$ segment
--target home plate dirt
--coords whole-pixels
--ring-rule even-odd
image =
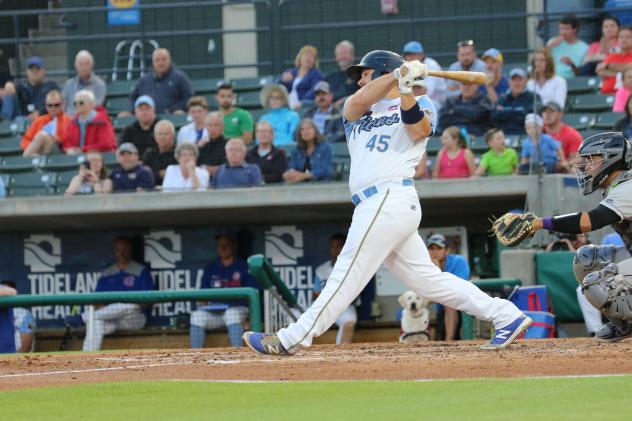
[[[358,344],[337,347],[332,345],[315,346],[292,357],[277,357],[256,355],[248,349],[217,348],[200,350],[146,351],[117,351],[96,353],[56,354],[32,354],[0,358],[0,390],[30,387],[111,381],[172,379],[177,380],[290,381],[305,380],[410,380],[497,377],[570,376],[621,374],[632,374],[632,340],[615,343],[604,343],[588,338],[518,341],[508,349],[500,351],[486,351],[478,349],[483,341],[440,342],[406,345],[396,343]]]

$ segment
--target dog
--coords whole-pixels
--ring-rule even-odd
[[[408,291],[399,296],[398,300],[403,309],[401,324],[401,333],[399,339],[399,343],[411,343],[422,342],[430,340],[429,329],[429,319],[430,313],[428,309],[429,302],[412,291]]]

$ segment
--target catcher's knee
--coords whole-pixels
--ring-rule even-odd
[[[596,308],[600,310],[611,320],[615,319],[624,320],[632,320],[632,280],[628,279],[620,273],[617,264],[613,263],[608,265],[601,270],[588,274],[582,282],[582,291],[589,302]]]
[[[581,283],[588,274],[602,269],[609,264],[615,262],[615,246],[609,245],[604,246],[589,244],[581,247],[577,250],[573,262],[573,271],[578,282]]]

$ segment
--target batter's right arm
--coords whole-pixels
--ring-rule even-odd
[[[343,116],[348,121],[355,121],[362,117],[370,108],[374,104],[387,95],[387,93],[397,85],[398,81],[396,77],[391,73],[389,73],[371,81],[348,98],[344,106]]]

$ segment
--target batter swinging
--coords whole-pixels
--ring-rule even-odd
[[[346,136],[351,159],[350,188],[352,201],[356,206],[346,242],[323,291],[308,310],[294,323],[274,334],[247,332],[243,336],[247,346],[261,354],[292,355],[302,347],[310,347],[313,338],[325,332],[358,295],[382,263],[410,289],[425,298],[468,313],[486,321],[492,321],[496,329],[494,338],[482,348],[498,349],[507,347],[532,321],[508,301],[490,297],[471,283],[441,271],[432,263],[425,245],[417,232],[421,217],[419,198],[412,180],[417,165],[425,151],[427,139],[434,131],[437,119],[436,111],[427,95],[416,98],[412,95],[412,81],[427,76],[427,67],[418,61],[406,62],[398,55],[389,51],[377,50],[366,54],[359,64],[347,68],[347,74],[362,87],[346,101],[343,112]]]

